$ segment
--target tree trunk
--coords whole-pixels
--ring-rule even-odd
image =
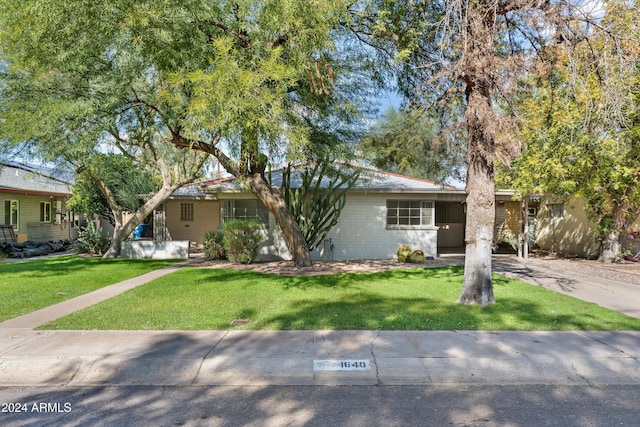
[[[264,178],[261,173],[252,173],[245,177],[245,181],[255,195],[274,216],[286,239],[288,248],[292,255],[293,260],[295,267],[308,267],[312,265],[310,253],[305,238],[301,231],[297,222],[280,194],[274,191]]]
[[[615,231],[612,231],[603,235],[601,252],[599,260],[604,263],[610,263],[615,262],[618,258],[621,251],[621,245],[619,241],[619,233]]]
[[[458,302],[466,304],[480,304],[484,306],[495,302],[492,284],[492,251],[495,216],[495,198],[493,172],[487,165],[470,162],[467,177],[467,209],[465,262],[463,288]]]
[[[257,150],[257,144],[253,144],[254,151],[249,153],[241,154],[241,161],[240,165],[230,158],[213,143],[209,143],[185,138],[176,131],[172,131],[172,141],[175,146],[201,151],[213,155],[226,170],[237,178],[242,179],[248,185],[249,189],[271,213],[280,227],[284,235],[295,266],[300,267],[307,267],[312,265],[309,248],[297,222],[291,213],[283,197],[268,184],[263,175],[266,164],[266,157],[261,158]],[[251,133],[247,132],[251,137],[256,138]],[[243,145],[243,149],[247,150],[247,145]]]
[[[601,251],[599,260],[604,263],[611,263],[617,261],[621,252],[621,244],[619,238],[621,234],[625,229],[626,225],[626,217],[629,211],[629,203],[620,204],[614,203],[613,211],[611,212],[612,222],[610,229],[610,231],[602,234]]]
[[[123,224],[121,211],[120,207],[110,206],[116,217],[116,223],[114,230],[111,244],[108,250],[102,258],[115,258],[120,257],[121,253],[122,242],[132,233],[137,226],[169,197],[182,183],[167,187],[163,187],[150,198],[144,205],[139,208],[127,222]],[[107,201],[111,205],[112,201],[108,196]],[[116,214],[116,210],[120,211],[120,215]],[[116,203],[114,198],[112,203]]]
[[[467,160],[467,179],[466,186],[467,200],[466,242],[464,280],[459,302],[466,304],[480,304],[484,306],[495,302],[492,284],[492,251],[495,217],[495,193],[494,170],[496,118],[492,103],[495,76],[493,75],[495,63],[493,38],[494,30],[492,17],[487,14],[488,6],[483,2],[469,6],[468,14],[467,37],[469,44],[465,52],[464,71],[462,78],[466,84],[466,98],[467,102],[465,116],[468,135]]]

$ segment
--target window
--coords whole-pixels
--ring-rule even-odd
[[[222,204],[222,216],[223,222],[231,219],[252,220],[256,220],[267,226],[269,221],[268,210],[257,200],[225,200]]]
[[[180,217],[181,221],[194,221],[194,204],[192,203],[181,203],[181,212]]]
[[[14,229],[19,230],[19,200],[6,200],[5,203],[5,224],[14,226]]]
[[[562,203],[554,203],[548,205],[548,217],[551,218],[563,218],[565,215],[564,208],[564,204]]]
[[[387,227],[406,226],[430,226],[434,225],[434,201],[412,200],[387,200]]]
[[[43,222],[51,222],[51,203],[49,202],[41,202],[40,205],[40,221]]]

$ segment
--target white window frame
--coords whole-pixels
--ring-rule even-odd
[[[40,202],[40,222],[47,223],[51,223],[52,221],[52,209],[51,202]]]
[[[548,218],[555,219],[564,218],[565,214],[564,203],[550,203],[552,204],[548,204]]]
[[[221,217],[222,223],[232,219],[247,220],[255,220],[260,222],[265,227],[269,227],[269,212],[266,207],[264,207],[260,201],[256,199],[239,199],[237,200],[234,199],[230,200],[223,200],[221,204]],[[243,203],[255,204],[255,207],[238,207],[237,204],[245,204]]]
[[[405,199],[388,199],[386,202],[386,225],[387,229],[411,229],[430,228],[435,227],[435,200]]]
[[[7,200],[9,209],[9,211],[5,213],[5,217],[9,219],[8,224],[13,226],[15,230],[19,230],[20,216],[20,205],[19,200]],[[15,221],[13,216],[14,209],[14,203],[15,205]]]

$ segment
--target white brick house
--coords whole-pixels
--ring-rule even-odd
[[[332,229],[321,246],[312,252],[313,259],[353,260],[364,259],[390,259],[395,257],[397,248],[401,245],[408,245],[413,249],[420,249],[429,257],[437,258],[440,248],[462,248],[464,244],[465,201],[466,195],[463,189],[422,179],[409,177],[371,169],[363,169],[359,181],[348,193],[346,203],[337,225]],[[249,191],[245,189],[232,178],[224,178],[190,185],[177,190],[165,205],[168,238],[179,240],[189,239],[199,244],[205,231],[201,225],[205,223],[208,230],[216,229],[228,218],[256,218],[265,223],[265,241],[259,250],[259,258],[291,259],[291,257],[281,233],[274,219]],[[280,188],[282,171],[274,171],[271,175],[272,186]],[[496,193],[496,200],[510,200],[514,192],[505,191]],[[292,175],[292,187],[297,186],[296,177]],[[181,212],[181,218],[177,219],[177,212]]]

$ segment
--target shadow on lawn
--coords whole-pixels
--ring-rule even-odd
[[[360,330],[504,330],[599,330],[606,329],[603,324],[607,319],[579,312],[554,312],[544,305],[510,298],[500,298],[497,304],[486,307],[462,305],[454,300],[444,301],[426,296],[422,298],[398,298],[380,297],[373,295],[356,295],[348,301],[318,301],[300,300],[291,304],[286,313],[257,319],[259,323],[258,329],[279,329],[284,330],[313,329]],[[610,321],[621,325],[620,330],[640,330],[640,320],[631,318],[625,319],[614,313],[615,318]]]
[[[23,277],[45,278],[53,276],[57,277],[76,272],[90,272],[92,269],[111,264],[128,268],[134,268],[140,265],[140,269],[145,271],[162,268],[168,265],[172,262],[178,262],[178,260],[172,261],[160,260],[114,259],[92,258],[76,256],[63,256],[57,257],[30,260],[22,262],[8,263],[4,263],[0,264],[0,272],[4,274],[19,274]]]
[[[403,269],[396,269],[373,273],[344,273],[329,275],[305,276],[300,276],[290,277],[283,289],[288,289],[292,288],[303,289],[318,287],[347,287],[356,284],[365,284],[374,280],[378,281],[383,280],[395,281],[398,280],[411,280],[426,281],[432,279],[454,279],[458,277],[462,277],[463,268],[457,266],[453,267],[427,268]]]

